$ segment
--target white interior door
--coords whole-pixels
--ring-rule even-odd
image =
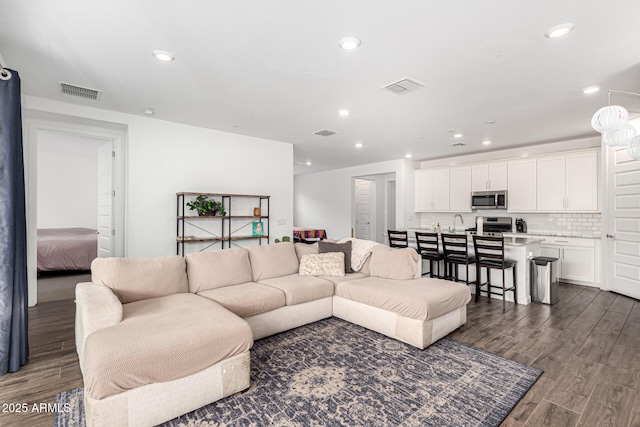
[[[374,211],[372,207],[372,192],[373,182],[367,180],[355,179],[356,201],[356,233],[355,237],[359,239],[372,240],[372,215]]]
[[[635,160],[627,155],[625,147],[608,147],[607,176],[607,224],[606,241],[608,257],[607,261],[607,286],[609,290],[635,298],[640,300],[640,160]]]
[[[98,241],[98,257],[107,257],[114,256],[114,247],[113,210],[113,144],[111,141],[100,146],[98,150]]]

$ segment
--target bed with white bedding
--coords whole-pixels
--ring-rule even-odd
[[[97,256],[97,233],[95,229],[81,228],[56,228],[52,229],[37,229],[37,267],[38,271],[85,271],[90,270],[91,263]]]

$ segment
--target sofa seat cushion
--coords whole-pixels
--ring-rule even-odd
[[[281,307],[285,306],[285,295],[282,290],[269,286],[252,282],[214,289],[201,292],[197,294],[215,301],[230,311],[243,318],[274,310]]]
[[[287,306],[299,304],[324,298],[333,296],[334,292],[334,286],[332,282],[315,276],[301,276],[297,274],[292,274],[286,276],[262,280],[259,283],[277,288],[284,292]]]
[[[252,331],[246,322],[214,301],[189,293],[183,293],[129,303],[123,306],[123,320],[116,325],[93,332],[87,338],[84,353],[84,385],[89,398],[101,399],[149,384],[175,380],[202,371],[225,359],[249,351],[253,343]]]
[[[317,276],[323,279],[331,281],[334,285],[336,285],[341,282],[359,279],[368,277],[366,274],[362,273],[348,273],[350,274],[346,274],[343,276]]]
[[[469,302],[471,297],[469,288],[464,284],[438,279],[425,278],[408,280],[402,280],[382,279],[375,276],[356,280],[341,282],[336,285],[336,296],[397,313],[403,316],[424,321],[436,318],[464,306]]]

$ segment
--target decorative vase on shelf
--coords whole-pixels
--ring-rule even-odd
[[[253,216],[256,217],[260,217],[261,215],[261,208],[259,207],[254,207],[253,212]]]

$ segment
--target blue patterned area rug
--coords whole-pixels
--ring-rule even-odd
[[[542,371],[446,338],[422,350],[336,318],[331,318],[256,341],[251,352],[251,386],[248,391],[234,395],[167,422],[164,426],[176,427],[199,426],[489,426],[498,426],[541,375]],[[56,413],[54,427],[84,426],[82,387],[56,395],[56,403],[70,403],[72,411]]]

